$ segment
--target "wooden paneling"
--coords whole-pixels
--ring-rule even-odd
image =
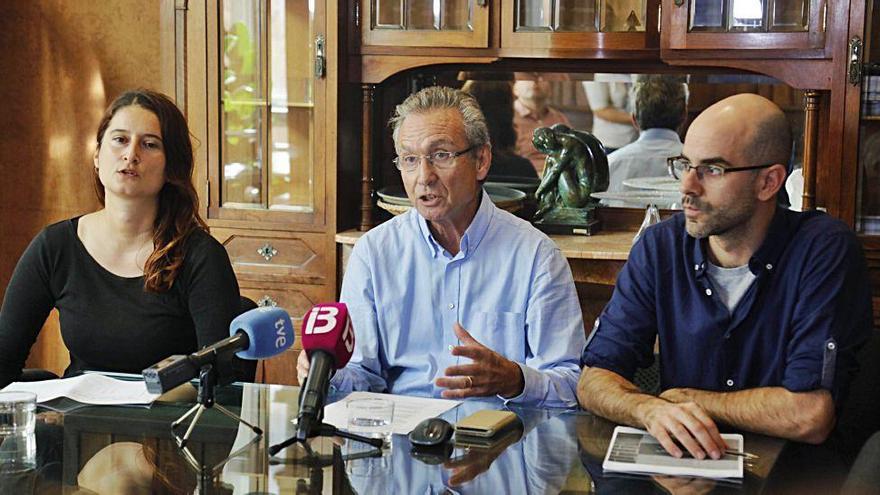
[[[92,185],[92,158],[97,124],[108,102],[124,89],[141,86],[173,93],[173,74],[165,74],[168,65],[161,62],[172,53],[161,50],[169,27],[160,17],[160,12],[171,0],[144,2],[140,0],[110,0],[99,2],[67,2],[48,0],[4,2],[0,25],[0,99],[4,103],[0,118],[0,169],[3,179],[0,189],[0,296],[4,293],[15,264],[34,235],[47,224],[97,209],[98,205]],[[58,335],[57,320],[50,318],[27,364],[61,373],[67,365],[67,355]]]

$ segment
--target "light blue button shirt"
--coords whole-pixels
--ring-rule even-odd
[[[580,353],[585,344],[581,311],[569,266],[556,245],[548,237],[523,220],[494,206],[484,191],[478,211],[460,242],[460,252],[453,256],[442,248],[432,236],[425,219],[413,209],[368,232],[354,246],[342,286],[341,300],[348,305],[356,337],[355,351],[349,364],[334,375],[331,384],[340,392],[367,390],[406,395],[439,397],[444,389],[434,384],[449,366],[471,363],[471,359],[453,356],[448,348],[459,344],[452,327],[458,321],[479,342],[520,365],[524,379],[524,391],[510,402],[539,407],[575,407]]]
[[[621,183],[626,179],[646,177],[660,177],[668,175],[666,158],[681,155],[682,143],[677,133],[673,130],[662,128],[652,128],[641,132],[637,140],[607,155],[610,175],[608,192],[624,191],[629,189]]]

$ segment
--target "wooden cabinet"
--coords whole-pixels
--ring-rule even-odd
[[[604,0],[596,2],[580,2],[561,0],[504,0],[501,6],[501,49],[573,49],[642,50],[650,48],[657,49],[659,0]]]
[[[335,169],[336,97],[338,88],[336,23],[326,19],[338,17],[336,2],[288,0],[208,0],[189,3],[185,15],[186,48],[178,59],[178,70],[183,76],[183,89],[177,96],[185,100],[188,118],[197,143],[198,188],[205,216],[215,237],[225,245],[243,294],[262,305],[276,305],[288,311],[299,329],[300,318],[314,303],[335,300]],[[292,350],[262,363],[257,378],[277,383],[295,384],[295,357],[300,346],[298,337]]]
[[[363,0],[358,4],[362,17],[362,46],[454,47],[475,48],[485,48],[489,46],[490,9],[488,0],[443,0],[438,2],[434,0]]]

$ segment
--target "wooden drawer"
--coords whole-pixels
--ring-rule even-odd
[[[257,382],[271,384],[294,385],[299,385],[296,373],[296,362],[299,354],[303,350],[291,348],[280,355],[261,361],[258,365],[256,378]]]
[[[263,306],[268,305],[280,307],[290,314],[297,336],[293,347],[301,350],[300,329],[303,315],[314,305],[320,302],[327,302],[331,300],[328,296],[328,289],[322,286],[300,286],[281,288],[249,287],[246,282],[241,282],[240,294],[247,297]]]
[[[248,282],[241,282],[240,293],[262,305],[274,305],[284,309],[290,314],[296,334],[293,346],[282,354],[262,361],[258,365],[256,378],[258,382],[291,385],[298,385],[296,377],[296,359],[302,347],[301,334],[302,317],[315,303],[333,301],[333,291],[331,287],[306,285],[269,287],[258,287],[248,286]]]
[[[328,251],[325,247],[327,236],[323,234],[308,234],[284,232],[274,232],[268,235],[264,232],[256,233],[245,232],[228,229],[212,229],[212,234],[225,246],[236,274],[240,280],[275,281],[302,284],[324,284],[328,282],[327,274],[331,272],[331,262],[326,255]]]

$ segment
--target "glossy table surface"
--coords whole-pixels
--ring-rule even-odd
[[[394,434],[391,448],[381,452],[337,439],[317,438],[310,443],[311,457],[302,446],[293,446],[270,458],[266,448],[293,435],[299,388],[274,385],[236,384],[218,388],[216,402],[264,431],[262,437],[214,409],[206,411],[195,428],[186,452],[178,448],[171,434],[170,424],[192,407],[196,390],[188,385],[149,407],[84,407],[64,413],[40,409],[37,426],[38,470],[0,477],[0,493],[366,493],[389,494],[420,493],[520,493],[541,494],[574,493],[766,493],[767,480],[786,442],[754,434],[745,434],[746,449],[760,458],[746,466],[745,478],[736,482],[666,477],[603,475],[601,465],[615,425],[583,411],[543,410],[511,407],[523,423],[485,447],[454,446],[444,451],[413,454],[407,437]],[[470,400],[443,415],[451,424],[479,409],[503,409],[503,402]]]

